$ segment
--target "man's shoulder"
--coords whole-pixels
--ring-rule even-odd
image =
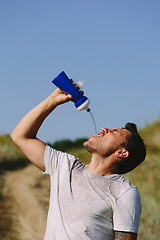
[[[110,190],[113,196],[117,199],[118,199],[123,195],[125,194],[136,195],[138,194],[139,196],[139,193],[136,186],[132,185],[127,179],[120,175],[116,174],[113,178],[111,178],[110,186]]]
[[[68,165],[72,166],[74,168],[78,168],[80,166],[85,165],[78,159],[80,158],[78,158],[73,155],[69,153],[54,149],[54,148],[48,145],[46,145],[45,156],[48,160],[49,158],[51,162],[53,158],[54,159],[58,160],[57,161],[57,163],[60,167],[61,163],[62,163],[63,166]]]

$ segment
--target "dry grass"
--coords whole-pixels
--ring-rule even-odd
[[[19,240],[18,236],[18,232],[15,231],[13,224],[12,217],[13,217],[12,210],[12,200],[9,193],[5,192],[5,181],[3,176],[1,174],[0,179],[0,239],[9,240]]]
[[[43,177],[43,180],[41,180],[42,172],[33,165],[30,165],[23,169],[11,172],[7,172],[5,175],[5,182],[6,180],[5,186],[3,190],[3,195],[5,198],[8,194],[7,208],[6,209],[8,214],[6,220],[11,220],[11,226],[8,230],[8,232],[3,238],[3,240],[7,240],[12,235],[14,240],[26,240],[35,239],[42,240],[44,237],[46,223],[47,213],[49,201],[49,178]],[[0,240],[2,237],[0,231]],[[3,216],[4,219],[4,213]]]

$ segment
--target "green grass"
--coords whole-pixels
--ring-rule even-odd
[[[140,135],[144,138],[146,146],[147,146],[147,153],[152,155],[156,155],[160,153],[160,119],[156,121],[151,124],[148,124],[143,128],[139,130]]]

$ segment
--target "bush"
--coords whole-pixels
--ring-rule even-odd
[[[88,140],[86,139],[88,138],[79,138],[75,140],[65,139],[58,141],[57,141],[52,144],[48,143],[51,146],[57,150],[64,151],[68,151],[74,148],[82,148],[83,146],[84,141]]]

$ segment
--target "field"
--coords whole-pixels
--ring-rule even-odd
[[[9,136],[0,136],[0,239],[7,240],[26,240],[35,239],[42,240],[44,236],[49,199],[49,178],[43,175],[40,170],[33,166],[28,161],[20,152],[12,142]],[[133,171],[125,176],[132,184],[137,186],[141,196],[143,208],[141,218],[138,239],[141,240],[156,240],[160,239],[160,173],[159,175],[160,167],[160,121],[158,120],[151,124],[147,124],[140,132],[147,146],[147,156],[145,162],[138,167]],[[89,162],[90,154],[84,149],[73,144],[71,144],[71,148],[67,145],[68,152],[80,158],[80,160],[86,163]]]

